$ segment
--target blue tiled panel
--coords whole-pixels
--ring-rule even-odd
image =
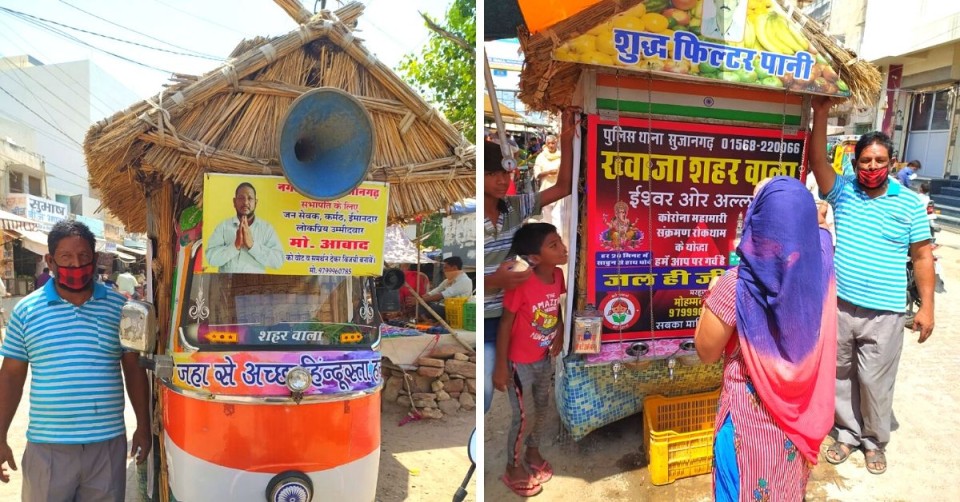
[[[653,360],[635,364],[625,363],[615,381],[612,364],[588,366],[576,356],[572,356],[563,362],[563,374],[556,377],[556,399],[561,420],[576,442],[594,430],[641,411],[644,398],[648,395],[678,396],[715,390],[720,386],[722,377],[722,362],[710,365],[699,364],[689,365],[678,362],[674,369],[674,376],[670,378],[667,360]]]

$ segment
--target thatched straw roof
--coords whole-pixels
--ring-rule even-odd
[[[568,41],[582,35],[614,16],[632,8],[646,0],[604,0],[536,34],[532,34],[523,26],[518,27],[518,35],[525,58],[525,64],[521,76],[519,97],[530,109],[544,111],[559,111],[570,104],[585,66],[581,63],[553,60],[553,51]],[[782,0],[777,0],[784,12],[802,27],[802,31],[814,49],[830,57],[832,66],[838,75],[849,87],[852,98],[860,104],[872,104],[878,99],[882,81],[879,71],[870,63],[858,58],[854,52],[844,47],[835,39],[824,32],[817,23]],[[671,78],[661,72],[656,77]],[[642,71],[637,68],[629,71]]]
[[[377,138],[368,180],[391,182],[389,217],[392,222],[441,209],[476,193],[475,147],[403,81],[365,49],[351,31],[364,6],[354,2],[333,13],[325,12],[312,17],[296,2],[276,0],[295,19],[303,23],[289,34],[271,39],[258,38],[241,42],[225,66],[199,77],[176,75],[173,83],[152,99],[147,99],[93,125],[88,131],[84,146],[92,188],[99,189],[104,206],[120,217],[128,231],[145,232],[145,195],[172,179],[179,195],[199,204],[204,173],[259,174],[283,175],[279,164],[278,129],[290,104],[303,93],[316,87],[336,87],[356,96],[371,114]]]

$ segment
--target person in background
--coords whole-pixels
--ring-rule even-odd
[[[935,235],[935,223],[937,215],[932,206],[931,208],[930,186],[929,182],[923,182],[918,188],[918,194],[923,204],[927,209],[927,215],[931,231],[931,236]]]
[[[136,293],[136,289],[138,285],[136,277],[128,270],[127,270],[117,276],[117,290],[126,297],[129,298],[133,297]]]
[[[42,271],[38,276],[35,281],[35,289],[39,289],[46,284],[47,281],[51,278],[50,273],[49,267],[44,267]]]
[[[405,285],[399,290],[400,302],[404,310],[405,317],[413,317],[417,309],[416,306],[418,303],[416,297],[412,294],[411,290],[415,292],[422,297],[427,293],[430,283],[428,276],[419,270],[415,264],[402,264],[400,268],[404,271],[405,281]]]
[[[466,298],[470,297],[473,291],[473,285],[471,280],[463,271],[463,262],[461,258],[456,256],[452,256],[447,258],[443,259],[443,271],[445,278],[437,287],[429,291],[423,298],[440,316],[446,318],[445,305],[440,301],[450,298]]]
[[[552,358],[559,355],[563,347],[561,297],[566,291],[563,271],[558,267],[568,262],[568,252],[555,226],[545,223],[527,223],[515,233],[510,254],[524,257],[532,267],[533,273],[522,283],[504,294],[503,313],[498,327],[493,385],[498,390],[507,392],[513,409],[513,416],[508,437],[508,464],[501,480],[516,494],[526,498],[542,492],[542,485],[553,477],[553,468],[542,456],[539,449],[540,439],[545,427],[553,374]],[[534,418],[525,441],[523,437],[531,411]],[[525,452],[521,456],[521,441],[526,446]]]
[[[926,342],[934,328],[934,299],[935,277],[930,230],[925,207],[917,194],[889,178],[892,143],[884,133],[874,132],[861,136],[856,145],[853,158],[855,178],[838,177],[825,156],[827,118],[833,103],[830,98],[815,97],[813,103],[813,123],[810,139],[810,165],[824,198],[835,210],[837,291],[839,312],[835,416],[836,440],[824,455],[831,464],[843,463],[857,449],[864,449],[865,467],[872,475],[886,472],[885,446],[890,441],[893,395],[904,336],[904,316],[907,294],[906,259],[912,260],[921,305],[914,319],[914,331],[919,331],[918,343]]]
[[[812,465],[816,465],[820,445],[833,424],[837,321],[832,239],[822,226],[818,229],[817,207],[802,184],[789,176],[774,177],[761,187],[746,213],[741,241],[737,248],[741,264],[731,269],[710,288],[695,334],[696,349],[702,361],[709,364],[724,358],[724,376],[715,427],[714,454],[714,491],[716,501],[755,500],[765,500],[802,501]]]
[[[534,173],[540,184],[541,190],[548,189],[557,183],[562,153],[559,147],[559,142],[556,136],[549,134],[546,138],[543,151],[537,156],[534,168]],[[556,226],[561,237],[565,239],[568,225],[566,215],[566,197],[548,205],[544,206],[542,210],[543,214],[542,221]]]
[[[910,188],[912,180],[916,179],[917,175],[916,172],[921,169],[921,163],[917,160],[909,161],[906,166],[898,171],[896,175],[899,182],[905,187]]]
[[[524,221],[533,216],[539,215],[542,205],[548,205],[569,195],[572,191],[573,159],[568,155],[563,157],[556,185],[540,192],[514,196],[506,196],[511,174],[504,169],[501,162],[504,157],[498,144],[488,142],[484,146],[484,248],[484,412],[489,410],[493,395],[492,379],[496,356],[496,339],[502,313],[504,292],[515,288],[528,279],[533,272],[529,269],[523,270],[517,261],[507,259],[514,235]],[[562,112],[562,124],[561,139],[563,151],[572,152],[574,137],[579,127],[579,109],[569,108]]]
[[[145,461],[152,446],[146,371],[138,365],[139,353],[123,351],[118,337],[123,296],[94,280],[97,260],[95,236],[84,224],[71,220],[63,220],[54,225],[48,236],[49,253],[44,257],[56,278],[22,299],[15,307],[0,351],[3,361],[0,371],[0,482],[10,482],[6,466],[16,471],[17,465],[8,442],[8,432],[21,400],[28,372],[31,376],[29,425],[26,432],[27,444],[22,460],[23,474],[23,501],[124,501],[126,485],[126,428],[124,422],[124,383],[138,423],[131,441],[131,454],[139,465]]]

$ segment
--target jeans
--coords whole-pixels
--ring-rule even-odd
[[[496,359],[496,331],[499,327],[500,317],[484,319],[484,331],[485,335],[484,348],[484,413],[489,411],[492,401],[494,390],[492,380]],[[486,336],[487,333],[492,333],[494,336]]]

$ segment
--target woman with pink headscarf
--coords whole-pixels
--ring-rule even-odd
[[[724,378],[715,426],[714,455],[714,493],[717,501],[802,500],[812,466],[817,463],[818,448],[833,424],[836,363],[836,290],[830,233],[819,227],[817,207],[802,183],[790,177],[778,177],[761,187],[746,214],[741,242],[737,249],[741,264],[725,273],[710,291],[695,336],[697,352],[707,364],[724,358]]]

